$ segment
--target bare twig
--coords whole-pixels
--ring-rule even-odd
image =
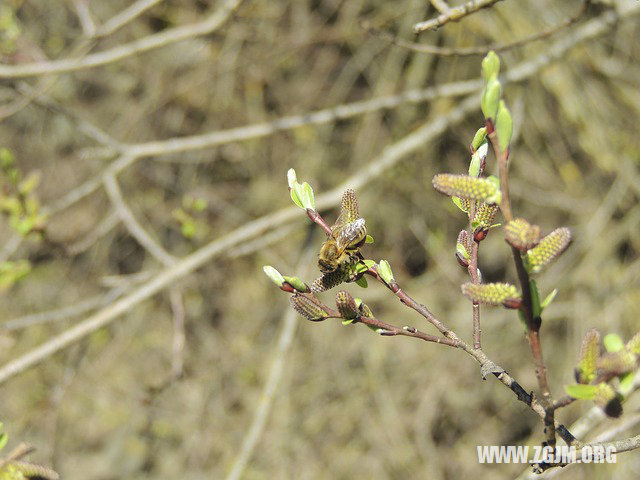
[[[176,257],[170,254],[158,243],[150,236],[138,222],[124,200],[121,192],[114,175],[106,174],[103,180],[107,194],[113,206],[129,232],[152,256],[165,265],[172,265],[177,261]]]
[[[120,217],[116,211],[111,211],[108,215],[101,219],[99,223],[92,228],[88,234],[84,237],[67,246],[66,250],[69,255],[74,256],[79,254],[87,250],[101,238],[108,234],[108,233],[120,223]]]
[[[94,37],[96,30],[96,26],[91,15],[90,11],[88,7],[88,0],[73,0],[73,4],[85,37]]]
[[[92,54],[79,58],[69,58],[47,62],[28,63],[19,65],[0,65],[0,77],[5,79],[30,77],[76,71],[95,67],[119,61],[129,57],[187,39],[209,34],[222,26],[240,4],[242,0],[226,0],[216,11],[203,21],[166,30],[108,50]]]
[[[468,15],[476,12],[482,9],[487,8],[502,0],[471,0],[460,6],[451,8],[446,12],[432,19],[418,23],[414,27],[414,31],[418,33],[429,30],[438,28],[450,22],[455,22],[460,20]]]
[[[161,2],[163,0],[139,0],[134,3],[109,19],[96,29],[93,36],[97,38],[108,36],[128,23],[134,20],[147,10]]]
[[[430,0],[430,2],[434,7],[437,10],[442,14],[446,14],[450,12],[451,8],[444,0]]]
[[[470,236],[472,249],[470,257],[469,267],[468,269],[472,283],[476,284],[479,283],[478,270],[478,263],[479,243],[473,237],[473,233],[472,231]],[[479,302],[474,300],[472,304],[473,332],[474,346],[476,350],[481,348],[481,336],[480,313],[480,309]],[[473,218],[473,212],[470,212],[470,218]]]
[[[113,289],[105,294],[95,296],[68,306],[47,311],[23,316],[4,322],[0,324],[0,329],[8,331],[16,330],[25,328],[39,324],[66,320],[86,313],[97,308],[108,305],[119,297],[126,291],[127,287],[120,286]]]
[[[583,17],[591,0],[584,0],[578,12],[574,15],[555,25],[549,27],[540,31],[510,42],[498,43],[468,47],[444,47],[421,43],[407,41],[386,31],[375,28],[366,22],[362,22],[362,27],[368,32],[375,36],[383,39],[400,47],[409,49],[416,52],[430,54],[447,57],[450,56],[466,56],[485,55],[490,51],[504,51],[526,45],[533,42],[546,39],[554,35],[562,30],[571,26]]]

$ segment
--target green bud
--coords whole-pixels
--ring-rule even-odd
[[[483,91],[481,101],[481,108],[485,119],[495,119],[498,111],[501,94],[501,85],[497,79],[493,79],[488,82]]]
[[[296,173],[294,169],[290,169],[287,173],[287,179],[291,198],[294,203],[301,208],[315,210],[315,200],[312,187],[306,182],[302,184],[298,183]]]
[[[288,170],[287,175],[287,179],[289,188],[292,189],[297,182],[297,178],[295,170],[292,168]]]
[[[496,133],[501,151],[506,151],[508,148],[512,137],[513,129],[513,121],[510,112],[503,101],[501,99],[496,116],[495,127]]]
[[[473,152],[477,151],[480,146],[485,142],[487,134],[487,130],[486,127],[481,127],[483,128],[478,129],[473,138],[471,145]]]
[[[277,271],[274,267],[267,265],[268,266],[263,266],[263,270],[264,272],[273,282],[275,284],[279,287],[285,282],[285,278],[281,275],[279,271]]]
[[[308,286],[299,277],[291,276],[283,276],[284,280],[289,284],[295,289],[300,292],[310,292],[310,290]]]
[[[482,75],[486,83],[487,82],[498,77],[500,68],[500,60],[497,54],[492,50],[486,55],[482,61]]]
[[[624,349],[624,343],[621,337],[616,334],[612,333],[604,336],[603,343],[607,352],[615,353],[620,351]]]

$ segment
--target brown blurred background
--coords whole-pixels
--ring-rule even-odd
[[[270,222],[261,234],[237,243],[96,331],[1,384],[0,416],[14,446],[21,439],[38,448],[32,459],[55,467],[65,479],[224,478],[235,466],[270,377],[275,388],[262,428],[240,479],[400,479],[515,478],[523,465],[477,465],[476,445],[539,444],[543,437],[540,419],[493,378],[482,381],[476,363],[460,351],[406,338],[382,338],[361,326],[344,327],[335,321],[313,324],[298,317],[291,323],[287,297],[261,273],[265,263],[312,281],[318,273],[314,261],[325,235],[301,213]],[[560,24],[580,11],[581,1],[506,1],[436,31],[413,36],[412,25],[438,14],[429,1],[323,0],[216,2],[188,0],[145,2],[152,6],[102,38],[98,28],[134,2],[97,0],[85,1],[4,0],[0,6],[5,29],[0,51],[3,66],[92,55],[155,34],[204,21],[227,4],[235,8],[217,29],[99,66],[54,74],[0,79],[0,145],[12,149],[21,172],[41,172],[37,196],[53,212],[46,221],[46,240],[17,239],[4,219],[0,225],[2,260],[29,260],[31,273],[1,294],[0,363],[6,364],[156,278],[167,266],[138,242],[119,216],[100,181],[121,147],[224,130],[423,88],[479,78],[481,56],[443,56],[410,51],[363,29],[362,21],[408,41],[444,47],[467,47],[510,42]],[[166,153],[165,143],[116,174],[123,200],[149,236],[178,260],[254,219],[290,207],[285,174],[291,167],[320,194],[369,172],[357,192],[373,243],[362,250],[368,258],[389,260],[402,287],[468,340],[471,335],[471,307],[458,291],[467,276],[454,259],[455,238],[465,219],[449,200],[431,189],[431,177],[437,172],[464,172],[469,162],[468,144],[482,121],[479,103],[455,123],[447,120],[465,97],[449,95],[320,124],[306,125],[258,137]],[[559,396],[571,381],[582,335],[592,327],[628,338],[640,329],[640,135],[640,30],[638,1],[596,2],[572,25],[544,39],[500,53],[503,72],[569,44],[566,53],[504,87],[516,124],[510,173],[515,213],[540,225],[545,233],[565,224],[576,238],[569,251],[538,280],[544,294],[559,287],[558,297],[545,313],[542,337],[553,392]],[[483,348],[528,390],[537,389],[531,356],[516,314],[499,308],[482,308]],[[350,284],[346,289],[365,300],[381,320],[432,330],[378,284],[364,290]],[[482,244],[480,266],[486,281],[516,281],[508,250],[497,230]],[[423,126],[441,121],[446,127],[379,174],[368,169],[387,148]],[[640,474],[638,453],[619,454],[616,466],[578,466],[561,472],[559,478],[637,478]],[[577,402],[558,414],[567,426],[591,408],[590,402]],[[630,399],[623,420],[600,422],[591,435],[638,415],[638,399]],[[95,189],[75,202],[62,205],[59,200],[95,178]],[[604,25],[602,18],[613,11],[609,3],[623,10],[621,16]],[[589,25],[601,26],[589,39],[578,38]],[[336,208],[322,210],[331,223]],[[618,438],[637,434],[637,428],[619,433]],[[490,155],[487,171],[496,171]],[[335,207],[338,191],[327,202]]]

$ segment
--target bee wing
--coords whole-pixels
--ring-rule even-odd
[[[333,233],[335,239],[339,250],[342,253],[347,248],[360,241],[366,234],[365,221],[363,218],[359,218],[354,221],[343,225],[339,225]]]
[[[357,200],[355,196],[355,192],[351,189],[347,189],[342,196],[339,215],[335,223],[332,228],[332,230],[339,228],[347,224],[353,223],[360,219],[359,216],[359,209]]]

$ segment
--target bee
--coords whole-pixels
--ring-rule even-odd
[[[347,265],[362,258],[359,252],[359,248],[365,243],[366,237],[366,231],[365,220],[362,218],[358,218],[358,207],[353,190],[348,190],[343,194],[340,215],[335,223],[331,228],[331,233],[328,238],[321,247],[318,257],[318,264],[320,271],[325,274],[334,272]]]

